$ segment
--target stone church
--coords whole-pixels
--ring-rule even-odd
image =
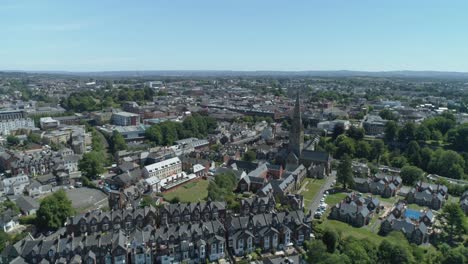
[[[282,152],[287,156],[283,158],[284,164],[287,171],[294,171],[300,164],[304,165],[307,169],[309,177],[318,178],[322,178],[329,175],[331,171],[331,157],[329,153],[321,151],[315,151],[315,145],[311,142],[304,142],[304,128],[302,120],[300,99],[299,97],[299,93],[297,93],[292,119],[291,127],[290,131],[288,148],[286,152]]]

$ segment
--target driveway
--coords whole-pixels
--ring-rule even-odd
[[[310,204],[308,209],[313,213],[316,211],[320,204],[320,199],[322,198],[325,191],[330,189],[333,181],[336,179],[336,171],[332,171],[332,173],[326,178],[326,182],[324,184],[317,193],[313,200]]]

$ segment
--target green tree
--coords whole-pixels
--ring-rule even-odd
[[[452,129],[447,133],[447,137],[448,141],[452,144],[453,148],[460,151],[468,152],[468,124],[464,124],[454,129]]]
[[[380,157],[384,154],[385,150],[385,145],[383,141],[379,139],[375,140],[373,140],[371,144],[372,150],[371,155],[378,161],[376,162],[380,162]]]
[[[150,196],[146,195],[144,195],[141,200],[140,203],[140,207],[142,208],[151,206],[156,207],[156,203]]]
[[[331,229],[326,229],[322,237],[322,239],[323,243],[326,245],[328,253],[333,253],[338,243],[339,237],[336,231]]]
[[[409,143],[406,150],[406,156],[407,156],[409,161],[416,166],[420,166],[420,165],[422,161],[421,154],[420,156],[421,149],[418,143],[414,140],[410,142]]]
[[[11,210],[16,213],[19,214],[20,212],[20,210],[17,205],[13,202],[9,200],[7,200],[1,203],[0,204],[0,213],[2,213],[7,210]]]
[[[127,145],[125,139],[122,135],[122,134],[117,131],[113,131],[113,133],[110,140],[112,152],[115,153],[119,151],[127,149]]]
[[[365,132],[363,128],[359,128],[354,126],[351,126],[349,130],[347,131],[347,135],[351,138],[355,140],[362,140],[364,138]]]
[[[420,168],[413,166],[406,165],[401,169],[401,173],[400,174],[404,183],[408,185],[414,185],[414,183],[418,181],[423,179],[424,173]]]
[[[379,254],[379,259],[378,263],[387,264],[407,264],[414,263],[414,258],[411,251],[403,244],[397,243],[393,244],[386,240],[383,240],[380,245],[378,250]]]
[[[433,152],[429,147],[425,147],[421,149],[420,155],[421,159],[420,168],[421,168],[425,171],[427,171],[432,158]]]
[[[406,157],[402,156],[395,156],[397,157],[393,157],[390,162],[391,166],[398,168],[402,168],[408,164]]]
[[[9,241],[10,240],[10,236],[5,232],[2,230],[0,230],[0,251],[3,251],[5,247]]]
[[[163,138],[161,128],[159,125],[152,125],[152,126],[148,128],[145,132],[145,137],[149,140],[157,144],[158,145],[162,145],[163,143]]]
[[[355,144],[354,140],[344,135],[339,135],[341,136],[338,136],[335,143],[337,147],[337,149],[336,154],[337,158],[341,158],[342,156],[346,154],[352,157],[355,153]]]
[[[433,154],[430,162],[428,166],[429,172],[438,174],[447,177],[456,179],[460,179],[464,178],[465,161],[463,157],[455,151],[449,150],[446,151],[442,149],[437,149]]]
[[[345,154],[340,161],[337,171],[337,181],[341,183],[344,189],[346,189],[348,185],[352,185],[353,183],[353,176],[351,166],[351,158],[347,155]]]
[[[458,204],[454,203],[449,203],[444,206],[440,215],[439,214],[439,219],[444,223],[442,226],[443,230],[448,234],[449,238],[449,242],[453,244],[454,239],[455,235],[465,234],[467,229],[466,224],[465,215],[461,208]]]
[[[7,138],[7,142],[9,146],[15,146],[19,144],[20,143],[20,139],[17,137],[12,135],[8,135]]]
[[[326,258],[327,247],[325,245],[321,240],[314,240],[310,241],[306,241],[305,244],[307,255],[307,259],[308,263],[312,264],[319,263]]]
[[[96,179],[98,175],[104,172],[104,168],[105,158],[101,152],[92,151],[84,154],[78,165],[79,168],[82,172],[84,176],[90,179]]]
[[[417,129],[416,134],[416,139],[422,141],[426,141],[430,139],[431,135],[431,131],[424,125],[420,125]]]
[[[234,201],[233,196],[234,196],[233,191],[236,188],[237,180],[234,174],[228,173],[230,174],[222,174],[216,175],[214,181],[210,181],[208,188],[208,198],[213,201],[227,201],[229,207]]]
[[[388,121],[385,125],[385,129],[384,131],[385,135],[385,139],[387,142],[391,142],[396,139],[396,138],[398,134],[399,128],[396,122],[394,121]]]
[[[246,161],[251,162],[255,160],[256,160],[256,152],[252,150],[248,150],[248,152],[247,150],[243,156],[243,160]]]
[[[382,109],[379,113],[379,115],[382,119],[389,120],[397,121],[398,119],[398,115],[394,113],[394,112],[389,109],[385,108],[387,109]]]
[[[414,123],[408,122],[399,130],[398,136],[398,140],[401,142],[407,143],[411,141],[416,139],[416,127]]]
[[[462,264],[467,263],[467,258],[460,252],[454,249],[450,249],[447,254],[444,255],[444,258],[441,263],[444,264],[455,264],[453,263]]]
[[[68,217],[72,216],[74,214],[74,210],[72,206],[72,202],[68,198],[66,194],[63,190],[60,190],[45,198],[41,201],[40,206],[37,212],[37,221],[39,226],[47,229],[51,229],[55,230],[63,226]]]
[[[354,238],[350,237],[345,240],[343,244],[343,248],[342,250],[343,254],[347,256],[351,259],[353,264],[369,264],[377,262],[376,255],[376,250],[375,246],[369,247],[370,243],[369,241],[362,240],[358,240]]]
[[[41,143],[41,139],[40,135],[39,135],[35,133],[30,133],[28,136],[28,141],[29,141],[33,143],[39,144]]]
[[[361,140],[361,141],[358,142],[356,146],[356,156],[360,158],[372,159],[371,158],[371,154],[372,148],[370,144],[366,141]]]

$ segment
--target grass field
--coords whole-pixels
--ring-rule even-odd
[[[327,219],[332,207],[336,204],[343,200],[347,195],[347,193],[336,193],[328,195],[325,201],[330,205],[325,214],[322,218],[323,222],[319,224],[319,228],[324,229],[330,228],[335,230],[340,233],[342,238],[349,236],[354,237],[358,239],[362,239],[366,238],[378,245],[383,239],[387,238],[392,241],[392,236],[388,237],[379,236],[377,233],[380,227],[380,223],[375,223],[378,221],[378,217],[376,214],[372,219],[368,226],[363,227],[359,228],[354,227],[346,223],[340,221]],[[375,230],[371,231],[371,227],[375,227],[374,229]]]
[[[195,202],[200,201],[206,198],[208,194],[207,190],[209,181],[207,180],[200,180],[196,182],[191,182],[184,184],[180,186],[175,189],[168,192],[163,195],[164,199],[169,201],[176,197],[182,202]]]
[[[379,243],[386,237],[380,236],[376,233],[374,233],[369,230],[365,228],[357,228],[350,225],[346,223],[335,220],[324,219],[324,221],[319,225],[320,227],[325,229],[330,228],[335,230],[339,233],[341,233],[341,237],[344,238],[348,236],[350,236],[354,237],[358,239],[362,239],[366,238],[373,242],[377,244],[381,244]]]
[[[325,182],[325,179],[311,179],[309,178],[304,181],[303,187],[301,190],[300,194],[304,196],[305,203],[305,207],[308,208],[308,206],[312,201],[315,197],[318,192]]]
[[[408,208],[411,209],[419,211],[428,208],[423,206],[422,206],[412,203],[413,204],[408,204]]]
[[[325,201],[330,207],[332,207],[344,199],[347,195],[346,193],[334,193],[336,194],[332,194],[328,195]]]

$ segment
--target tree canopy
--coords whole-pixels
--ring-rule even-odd
[[[345,154],[341,160],[338,166],[337,173],[337,181],[341,183],[344,189],[348,188],[346,187],[354,183],[353,178],[353,176],[351,166],[351,158],[347,155]]]
[[[41,201],[40,206],[37,212],[37,222],[39,226],[46,229],[50,229],[54,230],[62,227],[68,217],[72,216],[74,214],[74,210],[72,206],[72,202],[68,198],[64,190],[59,190],[51,195],[46,197]]]

